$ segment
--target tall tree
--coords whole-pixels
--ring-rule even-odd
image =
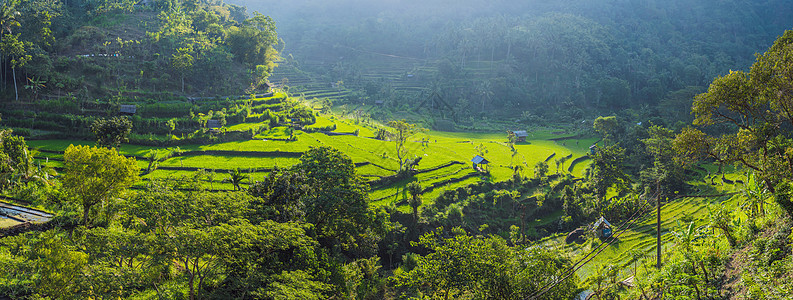
[[[19,39],[20,34],[5,34],[0,41],[0,51],[11,58],[12,77],[13,77],[15,93],[15,100],[18,100],[18,87],[16,75],[16,69],[25,66],[26,63],[31,60],[31,55],[27,54],[26,49],[30,47],[29,43],[25,43]]]
[[[411,197],[409,201],[409,205],[411,206],[413,212],[414,220],[418,223],[418,209],[422,203],[421,196],[422,190],[421,186],[416,180],[407,184],[406,188]]]
[[[134,158],[126,158],[113,149],[69,145],[64,154],[64,174],[61,181],[65,190],[77,198],[83,210],[82,225],[90,226],[89,213],[95,205],[112,200],[123,192],[131,185],[138,180],[140,170]]]
[[[407,151],[405,143],[407,142],[409,138],[421,130],[416,124],[407,123],[405,120],[398,120],[394,121],[389,121],[388,126],[394,129],[391,135],[395,143],[397,157],[399,161],[400,167],[400,171],[404,168],[406,163],[405,158]]]
[[[304,221],[305,211],[305,201],[311,190],[307,177],[302,171],[296,170],[292,170],[276,169],[265,177],[264,181],[258,181],[252,184],[248,192],[257,198],[251,202],[251,220],[271,219],[279,222],[300,221]]]
[[[5,0],[0,7],[0,42],[5,42],[4,37],[6,33],[11,34],[13,27],[20,26],[18,19],[21,14],[17,9],[17,5],[19,4],[19,0]],[[0,47],[0,70],[3,70],[2,75],[3,75],[2,79],[5,89],[5,64],[7,53],[10,53],[4,47]]]
[[[328,147],[318,147],[305,152],[293,169],[304,173],[311,188],[310,192],[305,201],[306,221],[315,225],[321,245],[331,248],[338,246],[345,248],[353,246],[358,238],[367,233],[368,229],[377,229],[374,213],[368,209],[368,191],[369,187],[363,179],[355,173],[355,166],[351,159],[345,154],[336,149]]]
[[[626,188],[631,181],[623,171],[622,164],[625,158],[625,149],[613,145],[599,149],[596,153],[592,155],[592,162],[588,170],[588,178],[594,189],[600,203],[605,197],[608,189],[613,186],[620,188]]]
[[[108,119],[104,118],[97,119],[91,124],[90,129],[96,137],[97,141],[97,146],[102,147],[120,147],[121,143],[128,141],[127,137],[131,132],[133,124],[129,118],[120,116],[119,116]]]
[[[179,72],[181,79],[181,90],[184,94],[184,79],[186,74],[191,70],[192,70],[194,58],[190,53],[192,51],[188,48],[179,48],[176,53],[172,54],[171,63],[172,67]]]
[[[705,127],[727,123],[731,127],[721,127],[721,135],[705,133],[695,128],[688,128],[675,138],[675,149],[682,155],[692,160],[696,160],[709,156],[722,163],[736,163],[755,172],[756,179],[764,184],[768,190],[776,195],[775,199],[785,210],[789,216],[793,216],[793,192],[790,188],[790,182],[793,178],[793,160],[790,155],[793,151],[793,141],[789,132],[793,125],[793,54],[793,31],[788,30],[763,54],[758,56],[749,73],[733,71],[726,75],[715,79],[706,92],[695,97],[692,110],[695,115],[694,125]]]
[[[617,131],[618,123],[616,116],[612,116],[604,117],[600,117],[596,118],[593,124],[593,128],[597,131],[603,135],[604,144],[607,144],[608,141],[611,141]]]
[[[664,195],[668,195],[675,191],[681,191],[684,187],[684,174],[682,165],[677,158],[673,146],[674,133],[670,130],[659,126],[651,126],[648,130],[650,137],[642,140],[646,147],[647,151],[653,156],[654,160],[652,167],[642,171],[642,180],[644,185],[654,190],[656,186],[661,188],[660,192]]]

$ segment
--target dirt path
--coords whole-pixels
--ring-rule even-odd
[[[744,295],[746,291],[745,287],[741,283],[741,277],[744,271],[748,266],[748,258],[747,253],[751,245],[748,245],[732,254],[725,265],[725,269],[722,280],[723,280],[722,295],[731,299],[742,299],[741,295]]]

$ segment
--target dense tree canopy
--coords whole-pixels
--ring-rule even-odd
[[[103,118],[97,119],[91,124],[91,130],[97,138],[97,146],[102,147],[120,147],[122,143],[128,141],[127,137],[131,133],[133,125],[129,119],[125,117],[115,117],[107,119]]]
[[[552,251],[536,248],[522,249],[509,247],[504,240],[498,237],[490,237],[486,238],[469,236],[463,229],[454,228],[451,237],[443,237],[440,231],[429,233],[420,238],[418,245],[429,248],[432,252],[418,259],[412,270],[399,269],[394,278],[397,286],[409,287],[431,297],[439,299],[463,298],[468,299],[521,299],[534,296],[548,283],[556,279],[560,271],[569,266],[569,262],[556,256]],[[573,276],[556,285],[545,295],[543,299],[556,299],[569,298],[575,295],[577,278]]]
[[[788,30],[774,44],[769,50],[759,56],[749,72],[732,71],[727,75],[714,79],[707,92],[696,96],[692,110],[696,116],[693,124],[701,126],[727,125],[704,132],[694,128],[686,128],[675,140],[678,151],[691,159],[711,158],[721,164],[735,163],[752,170],[770,191],[778,193],[775,199],[793,215],[793,204],[787,182],[793,178],[793,166],[790,162],[793,149],[790,131],[793,126],[793,114],[791,114],[793,72],[790,67],[793,63],[793,31]]]
[[[64,189],[76,197],[83,210],[82,224],[89,226],[91,209],[98,204],[112,201],[138,179],[140,169],[134,159],[119,155],[115,149],[100,148],[84,146],[75,146],[71,145],[64,153],[65,170],[62,179]]]
[[[13,92],[16,98],[26,96],[20,88],[26,78],[36,78],[49,83],[41,89],[47,94],[73,92],[85,97],[95,96],[124,95],[144,89],[154,91],[179,91],[184,94],[219,93],[241,93],[256,83],[246,80],[232,81],[230,77],[249,78],[248,73],[263,65],[264,79],[271,73],[279,54],[272,47],[279,42],[272,19],[256,12],[249,20],[244,9],[217,1],[151,1],[148,5],[134,1],[65,1],[15,0],[3,2],[0,21],[3,29],[0,33],[0,70],[0,93],[7,94]],[[181,78],[178,82],[168,78]]]
[[[308,195],[303,202],[305,206],[306,221],[315,225],[321,242],[326,246],[347,248],[355,244],[358,237],[367,234],[375,234],[370,230],[378,228],[374,214],[368,207],[368,185],[355,172],[355,166],[350,158],[345,154],[336,149],[327,147],[311,149],[300,158],[300,163],[294,166],[293,170],[304,173],[310,188]]]

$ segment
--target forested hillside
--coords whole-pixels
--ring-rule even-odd
[[[347,88],[363,90],[359,95],[354,93],[338,103],[358,103],[376,98],[399,110],[418,107],[436,92],[454,109],[459,120],[497,114],[537,124],[550,120],[569,122],[593,117],[591,112],[630,108],[650,107],[651,111],[639,117],[646,121],[650,115],[664,115],[670,125],[679,120],[687,122],[688,99],[705,88],[713,78],[730,70],[745,70],[750,66],[754,53],[760,52],[791,25],[790,19],[793,9],[786,1],[553,1],[464,1],[451,3],[446,1],[297,1],[287,4],[277,4],[273,1],[232,1],[268,10],[279,25],[279,33],[285,41],[285,54],[291,55],[299,68],[322,75],[327,83],[343,80]]]
[[[2,64],[0,92],[5,100],[11,99],[33,101],[40,99],[67,96],[92,99],[107,99],[114,96],[118,101],[128,98],[163,100],[177,99],[181,96],[237,95],[256,91],[272,71],[278,54],[274,47],[278,41],[274,23],[269,17],[259,14],[248,15],[245,7],[225,4],[221,1],[143,1],[119,0],[81,1],[6,0],[2,5]]]

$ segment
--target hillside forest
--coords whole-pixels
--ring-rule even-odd
[[[789,299],[793,289],[793,9],[786,1],[628,1],[391,0],[387,1],[105,0],[0,0],[0,299]]]

